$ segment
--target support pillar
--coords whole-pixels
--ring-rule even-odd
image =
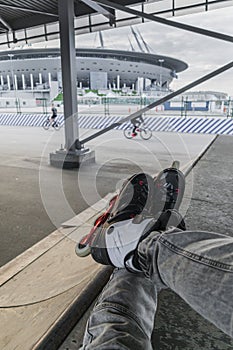
[[[52,81],[51,77],[51,73],[49,71],[48,76],[48,83],[50,89],[51,87],[51,79]]]
[[[42,85],[42,75],[43,74],[39,73],[39,84]]]
[[[59,16],[60,36],[61,60],[63,95],[64,107],[65,137],[65,150],[60,150],[50,154],[50,164],[54,166],[66,168],[72,168],[79,167],[81,162],[93,159],[94,154],[87,149],[82,149],[79,142],[78,127],[77,96],[76,74],[77,76],[76,63],[75,36],[74,31],[74,0],[58,0],[58,10]]]
[[[7,81],[8,89],[11,90],[10,76],[8,74],[7,76]]]
[[[22,87],[24,91],[26,89],[25,76],[26,75],[22,74]]]
[[[34,88],[34,85],[33,74],[30,74],[30,78],[31,90],[35,89]]]
[[[18,90],[18,82],[17,75],[14,75],[14,85],[13,85],[15,90]]]
[[[68,151],[76,151],[75,142],[78,138],[77,108],[77,96],[76,79],[73,78],[76,77],[76,53],[75,48],[74,25],[74,0],[58,0],[59,21],[60,27],[61,58],[62,76],[64,107],[65,129],[65,146]]]
[[[117,75],[117,90],[120,90],[120,75]]]

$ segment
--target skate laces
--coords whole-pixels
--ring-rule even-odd
[[[154,207],[154,209],[156,212],[159,210],[163,211],[169,209],[174,209],[172,208],[178,209],[182,200],[184,192],[185,186],[185,181],[184,176],[180,170],[173,168],[169,168],[162,171],[155,179],[155,195],[157,202]]]
[[[143,173],[141,173],[133,176],[125,182],[119,194],[118,199],[115,204],[113,208],[112,213],[108,221],[109,222],[117,220],[125,220],[131,218],[141,213],[146,213],[149,209],[149,201],[150,191],[152,191],[153,186],[153,180],[150,176]]]

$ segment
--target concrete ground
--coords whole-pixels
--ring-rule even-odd
[[[112,131],[94,140],[87,146],[95,150],[96,158],[96,163],[78,170],[59,170],[48,165],[48,154],[61,147],[64,142],[63,128],[58,132],[50,130],[45,132],[42,128],[24,127],[11,127],[1,126],[0,180],[0,232],[1,236],[0,255],[0,266],[5,264],[59,227],[64,222],[82,211],[110,192],[114,192],[122,180],[135,172],[144,171],[151,173],[157,173],[160,169],[170,165],[173,159],[179,159],[184,167],[212,140],[213,135],[202,135],[186,134],[180,135],[172,133],[154,133],[151,140],[145,141],[140,139],[126,140],[121,131]],[[81,138],[95,131],[81,130]]]
[[[9,260],[10,268],[14,268],[14,258],[40,240],[42,244],[30,248],[36,253],[43,243],[42,238],[47,236],[54,246],[41,256],[2,285],[0,295],[1,303],[0,307],[1,319],[0,344],[2,349],[31,350],[38,334],[43,334],[53,319],[60,316],[61,310],[60,306],[68,307],[70,301],[82,291],[98,271],[98,267],[90,258],[78,260],[74,253],[75,242],[67,236],[75,229],[69,226],[48,235],[63,223],[92,205],[109,192],[114,192],[124,178],[137,171],[146,171],[152,174],[171,164],[172,160],[179,159],[184,170],[197,155],[207,146],[214,136],[202,135],[181,135],[170,133],[155,133],[150,141],[126,140],[120,131],[113,131],[93,141],[88,146],[96,150],[96,163],[73,171],[64,171],[48,166],[48,153],[60,147],[64,140],[63,130],[46,132],[39,128],[1,127],[0,184],[0,208],[1,236],[0,255],[3,271],[7,274],[9,270],[3,270]],[[231,154],[233,137],[222,136],[217,139],[203,158],[197,165],[187,179],[187,188],[182,209],[189,227],[226,232],[232,236],[232,170]],[[232,340],[203,319],[193,311],[174,293],[167,291],[161,293],[153,338],[153,345],[161,350],[202,350],[231,350],[233,345]],[[61,347],[62,350],[77,349],[81,341],[85,320],[75,327],[74,331]],[[94,131],[81,130],[82,135],[88,135]],[[89,317],[87,312],[84,317]]]

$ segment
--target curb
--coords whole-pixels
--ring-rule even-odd
[[[194,167],[195,167],[199,160],[201,160],[201,159],[210,148],[219,136],[218,134],[217,134],[204,150],[200,153],[194,161],[185,172],[184,174],[186,178]]]
[[[57,350],[67,336],[75,325],[81,318],[99,294],[104,286],[107,282],[113,270],[113,268],[109,266],[102,268],[100,272],[96,275],[95,279],[88,284],[83,290],[81,294],[77,298],[72,301],[70,305],[61,315],[57,320],[39,340],[33,347],[32,350]]]

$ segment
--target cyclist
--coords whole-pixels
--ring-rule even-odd
[[[133,124],[132,136],[134,137],[137,136],[136,129],[137,131],[137,127],[138,129],[144,121],[143,117],[142,116],[141,114],[140,116],[139,116],[135,118],[131,119],[131,123]]]
[[[51,107],[52,115],[50,118],[50,120],[52,127],[54,127],[56,123],[57,113],[57,109],[54,105],[53,103],[52,105],[52,109]]]

